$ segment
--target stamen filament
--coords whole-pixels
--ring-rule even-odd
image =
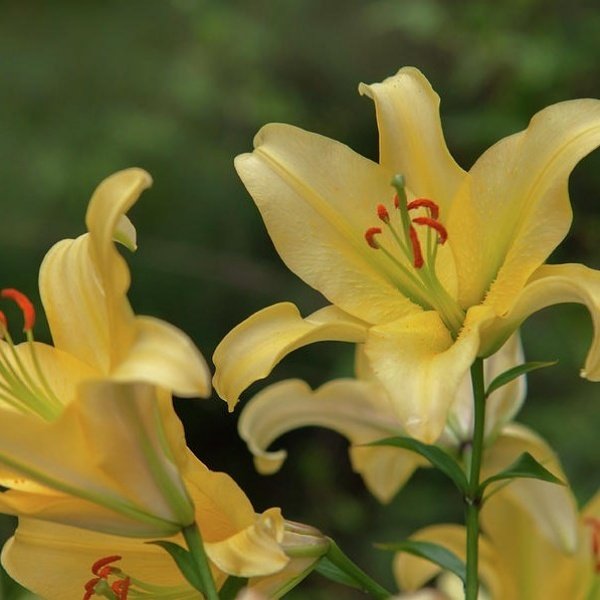
[[[33,333],[29,329],[26,333],[31,355],[35,370],[38,376],[40,382],[49,399],[54,403],[57,408],[61,409],[62,404],[50,386],[41,366],[36,352],[35,351]]]

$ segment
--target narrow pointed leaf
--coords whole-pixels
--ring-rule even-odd
[[[233,576],[229,576],[219,591],[219,596],[220,600],[235,600],[240,590],[247,584],[248,580],[247,578],[237,577]]]
[[[181,572],[192,587],[205,595],[205,592],[196,567],[192,554],[184,548],[172,542],[158,540],[147,543],[156,545],[164,549],[172,558]]]
[[[565,483],[555,476],[543,466],[529,453],[525,452],[519,456],[514,463],[502,471],[490,477],[480,484],[479,490],[482,494],[486,487],[493,482],[503,480],[509,480],[517,478],[530,478],[537,479],[561,485],[565,485]]]
[[[466,580],[466,568],[464,562],[454,553],[441,545],[425,541],[407,540],[403,542],[393,543],[377,544],[377,547],[386,550],[397,552],[405,552],[425,559],[441,567],[443,570],[452,572],[460,578],[464,583]]]
[[[437,446],[423,443],[415,439],[406,437],[391,437],[373,442],[366,445],[373,446],[391,446],[410,450],[424,457],[435,467],[452,480],[457,487],[463,494],[467,492],[468,483],[465,475],[459,463],[443,449]]]
[[[349,558],[343,552],[331,538],[328,553],[320,559],[315,570],[325,577],[338,583],[364,591],[377,600],[383,600],[391,597],[391,594],[368,575]]]
[[[506,371],[495,378],[489,386],[486,392],[486,397],[501,387],[509,383],[520,376],[535,370],[556,365],[559,361],[533,361],[521,364]]]

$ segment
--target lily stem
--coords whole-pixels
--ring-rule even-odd
[[[479,587],[478,566],[479,514],[482,500],[479,489],[485,425],[485,389],[483,367],[483,359],[477,358],[471,368],[471,374],[474,402],[474,425],[467,493],[465,497],[466,509],[467,544],[466,553],[467,561],[466,568],[465,600],[477,600]]]
[[[195,564],[197,568],[198,574],[202,583],[204,593],[206,600],[219,600],[219,597],[210,568],[207,556],[204,547],[201,535],[197,524],[194,522],[193,524],[183,528],[182,532],[190,552],[194,558]]]

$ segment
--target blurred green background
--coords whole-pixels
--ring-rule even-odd
[[[208,358],[227,330],[256,310],[283,299],[298,303],[304,314],[325,304],[323,299],[286,270],[273,249],[258,214],[231,166],[234,155],[250,149],[253,134],[267,121],[284,121],[339,139],[370,158],[377,159],[377,135],[371,102],[357,94],[358,81],[378,82],[404,65],[418,65],[442,97],[442,115],[449,147],[465,169],[495,140],[523,128],[538,109],[564,99],[600,95],[600,12],[596,1],[511,0],[506,2],[431,0],[283,0],[145,0],[86,2],[0,1],[0,191],[2,199],[0,255],[2,285],[18,287],[37,300],[36,273],[44,253],[56,240],[81,234],[86,203],[95,186],[109,173],[133,165],[145,167],[156,181],[132,212],[141,248],[128,258],[133,273],[132,302],[137,312],[163,317],[189,332]],[[373,549],[372,542],[399,539],[425,523],[461,519],[461,507],[442,478],[431,472],[420,472],[388,507],[378,506],[349,467],[344,439],[323,430],[302,430],[283,439],[291,457],[277,476],[259,477],[222,400],[177,402],[192,447],[211,468],[228,471],[243,486],[258,510],[279,504],[288,518],[310,523],[333,535],[355,560],[391,587],[390,556]],[[530,376],[529,398],[519,418],[539,431],[557,448],[580,501],[585,501],[598,487],[599,388],[578,376],[590,338],[590,317],[579,306],[548,309],[532,318],[523,330],[527,357],[532,360],[560,359],[559,366]],[[552,260],[581,262],[600,268],[600,152],[580,162],[569,182],[576,217],[570,235]],[[272,380],[298,375],[314,385],[351,373],[351,348],[338,344],[324,344],[297,352],[278,367]],[[313,574],[292,598],[356,597]],[[5,576],[0,598],[22,597]],[[0,527],[3,538],[9,536],[14,523],[4,518]],[[37,337],[49,337],[41,324]]]

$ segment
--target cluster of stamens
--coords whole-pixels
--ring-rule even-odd
[[[591,528],[591,537],[592,555],[595,562],[594,566],[596,574],[600,574],[600,519],[589,517],[584,520],[585,524]]]
[[[395,209],[401,211],[401,216],[404,217],[402,211],[408,212],[416,209],[425,208],[428,212],[428,216],[419,216],[409,219],[403,218],[403,223],[402,235],[398,233],[391,221],[388,209],[382,204],[377,205],[377,216],[389,229],[403,251],[416,269],[421,269],[425,263],[420,241],[416,230],[413,224],[429,227],[437,233],[437,243],[444,244],[448,236],[446,229],[439,221],[439,206],[433,201],[426,198],[418,198],[406,203],[405,199],[396,194],[393,201]],[[375,238],[382,233],[382,227],[369,227],[365,233],[365,239],[368,245],[374,249],[382,249],[387,252]],[[410,247],[410,253],[406,250]]]
[[[387,279],[394,284],[403,295],[426,310],[436,310],[446,325],[452,336],[456,338],[464,321],[465,313],[456,300],[445,289],[436,272],[436,263],[438,246],[445,244],[448,238],[448,232],[440,220],[440,210],[437,203],[427,198],[416,198],[408,202],[403,175],[396,175],[391,183],[396,190],[393,200],[393,210],[399,217],[394,217],[384,204],[378,204],[376,210],[377,217],[385,226],[391,235],[387,242],[393,241],[394,247],[377,238],[383,231],[381,226],[369,227],[364,234],[366,243],[386,257],[385,264],[379,263],[385,271]],[[418,226],[426,228],[426,234],[420,237],[417,231]]]
[[[13,288],[5,288],[0,291],[0,296],[16,303],[23,315],[23,328],[28,346],[33,368],[27,368],[23,361],[23,356],[17,351],[8,327],[8,321],[4,312],[0,311],[0,338],[6,343],[0,343],[0,400],[4,401],[11,405],[18,410],[26,413],[33,412],[46,419],[52,419],[61,411],[61,403],[50,386],[42,370],[37,354],[34,342],[33,329],[35,322],[35,310],[33,304],[25,294]]]
[[[91,570],[94,576],[84,586],[85,592],[83,596],[83,600],[89,600],[94,596],[102,596],[115,600],[127,600],[129,590],[131,583],[131,579],[123,574],[123,572],[112,564],[120,560],[123,557],[116,555],[112,555],[100,559],[93,564]],[[110,578],[117,578],[112,583],[108,582]]]

